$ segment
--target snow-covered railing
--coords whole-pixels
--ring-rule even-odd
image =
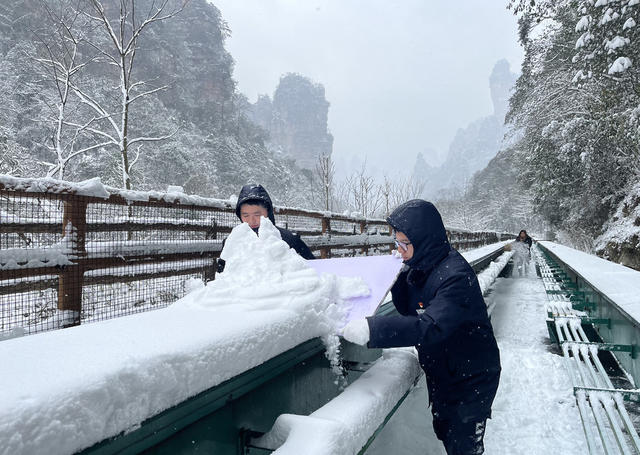
[[[562,288],[554,291],[558,294],[570,292],[572,296],[571,302],[572,310],[582,310],[586,316],[608,322],[607,324],[597,324],[597,331],[600,337],[608,343],[628,346],[630,355],[626,353],[617,356],[620,363],[634,379],[636,384],[640,384],[640,362],[638,358],[640,347],[640,272],[630,268],[553,242],[543,241],[537,243],[549,259],[555,261],[562,270],[555,274],[565,280]]]
[[[633,372],[637,370],[637,354],[638,324],[632,316],[640,288],[640,272],[607,261],[551,242],[537,242],[542,252],[535,250],[537,266],[549,300],[547,307],[547,324],[551,339],[560,346],[573,387],[590,454],[611,453],[640,454],[640,439],[625,405],[624,400],[640,401],[640,392],[636,389]],[[609,376],[610,368],[605,368],[605,364],[611,364],[611,359],[604,356],[605,352],[616,353],[619,364],[624,366],[632,374],[627,373],[632,388],[621,387],[622,381],[618,380],[615,385]],[[630,304],[629,312],[621,313],[618,304]]]
[[[185,294],[192,279],[213,280],[216,259],[222,248],[222,242],[237,223],[234,201],[187,195],[172,186],[168,192],[128,191],[103,185],[98,178],[76,183],[49,179],[29,179],[0,175],[0,339],[11,333],[29,333],[61,327],[59,321],[69,322],[68,314],[75,314],[70,325],[128,314],[168,305]],[[275,207],[276,223],[298,233],[319,258],[351,255],[386,254],[394,247],[390,229],[384,219],[366,219],[360,216],[287,207]],[[454,247],[464,250],[502,240],[501,235],[494,232],[474,232],[448,230],[449,238]],[[65,318],[56,318],[58,312],[65,313]],[[176,268],[168,269],[166,264],[173,264]]]

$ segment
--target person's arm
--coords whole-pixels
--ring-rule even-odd
[[[295,249],[297,253],[305,259],[310,260],[316,259],[308,246],[304,242],[297,234],[293,234],[295,241]]]
[[[283,241],[284,241],[292,248],[302,257],[307,260],[316,259],[315,257],[309,248],[302,240],[298,235],[284,228],[278,227]]]
[[[434,344],[439,343],[452,334],[465,320],[473,297],[466,282],[470,277],[463,273],[458,273],[446,279],[444,283],[421,315],[377,316],[367,318],[370,331],[369,348],[383,348],[413,346],[421,344]]]

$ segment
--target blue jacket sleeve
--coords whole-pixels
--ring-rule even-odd
[[[470,315],[470,306],[474,297],[472,291],[473,285],[467,281],[477,279],[469,274],[457,273],[449,276],[440,287],[426,308],[425,312],[418,316],[409,315],[391,316],[376,316],[368,318],[370,333],[370,339],[368,346],[372,348],[382,348],[438,344],[455,332],[459,326],[467,322]]]

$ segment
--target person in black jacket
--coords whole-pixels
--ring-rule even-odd
[[[348,340],[374,348],[416,346],[421,366],[425,373],[433,417],[433,425],[436,435],[443,443],[448,454],[480,454],[484,452],[483,440],[486,421],[491,415],[491,406],[497,390],[501,368],[498,348],[476,274],[464,258],[450,246],[439,212],[431,203],[415,199],[402,204],[386,219],[395,232],[396,244],[405,264],[391,290],[394,304],[399,315],[377,316],[349,322],[343,331],[343,336]]]
[[[261,185],[250,184],[242,187],[236,205],[236,214],[242,222],[247,222],[251,228],[257,233],[260,223],[261,216],[267,218],[275,225],[275,221],[273,205],[268,193]],[[279,231],[283,240],[301,256],[305,259],[315,259],[310,249],[302,240],[299,236],[284,228],[276,226]]]

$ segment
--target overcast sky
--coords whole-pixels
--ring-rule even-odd
[[[516,19],[506,8],[507,0],[468,0],[446,1],[424,0],[213,0],[233,32],[226,45],[236,62],[234,77],[238,82],[240,90],[254,102],[258,94],[272,95],[282,74],[294,71],[324,85],[329,103],[329,127],[334,137],[334,159],[342,168],[353,161],[352,156],[367,157],[368,166],[374,170],[387,169],[395,173],[404,168],[408,174],[413,167],[417,153],[433,150],[441,154],[445,153],[457,129],[492,112],[488,78],[495,63],[502,58],[508,59],[513,72],[519,73],[523,53],[517,41]]]

